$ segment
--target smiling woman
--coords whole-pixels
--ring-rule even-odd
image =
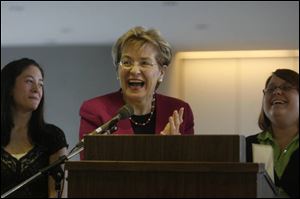
[[[120,90],[116,92],[101,96],[85,101],[81,107],[80,112],[81,117],[80,132],[80,140],[86,134],[92,131],[113,117],[124,104],[128,104],[134,109],[134,114],[128,119],[120,121],[117,127],[116,134],[158,134],[167,135],[194,134],[194,120],[192,111],[189,104],[181,100],[156,93],[157,89],[162,82],[172,58],[171,48],[168,42],[163,39],[158,31],[153,29],[148,30],[142,27],[134,27],[120,37],[113,47],[112,53],[114,64],[116,68],[117,78],[120,84]]]
[[[38,106],[43,96],[43,78],[39,68],[33,65],[31,65],[26,69],[18,76],[16,80],[14,89],[12,94],[14,97],[15,104],[14,109],[18,110],[23,110],[24,112],[28,111],[32,111],[36,109]]]
[[[55,161],[61,156],[66,154],[66,149],[67,145],[64,133],[57,126],[45,123],[43,114],[44,98],[44,93],[43,84],[44,74],[42,69],[38,63],[33,60],[25,58],[8,63],[1,71],[1,194],[5,193],[21,183],[39,172],[43,168]],[[56,195],[53,178],[44,176],[8,195],[11,197],[19,197],[23,198],[32,197],[55,197]]]
[[[279,189],[279,197],[299,197],[299,119],[299,74],[289,69],[278,69],[268,78],[265,85],[262,108],[258,123],[263,132],[247,137],[247,161],[253,161],[253,153],[252,144],[270,145],[273,150],[275,184]]]

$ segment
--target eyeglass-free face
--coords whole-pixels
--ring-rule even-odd
[[[30,66],[26,69],[17,77],[15,81],[15,85],[12,91],[12,95],[14,100],[14,108],[18,111],[27,112],[31,112],[37,109],[43,95],[43,78],[41,72],[36,66],[32,65],[33,66]]]
[[[151,104],[152,97],[156,87],[158,80],[162,78],[165,72],[165,68],[160,66],[159,65],[156,60],[157,51],[155,47],[151,43],[146,43],[141,47],[134,44],[128,44],[122,49],[122,53],[120,62],[118,68],[118,75],[120,79],[120,84],[124,96],[131,101],[136,101],[143,102]]]
[[[270,80],[267,86],[264,90],[263,104],[263,108],[264,112],[271,122],[278,125],[281,124],[291,124],[295,123],[298,124],[299,116],[299,91],[287,82],[280,78],[275,75],[273,75]]]

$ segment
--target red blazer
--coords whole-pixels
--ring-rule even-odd
[[[103,96],[99,96],[89,100],[85,101],[82,105],[80,109],[80,114],[81,118],[80,125],[80,139],[82,139],[84,135],[91,132],[109,120],[116,115],[118,111],[125,103],[122,96],[121,91],[110,93]],[[158,134],[163,130],[165,126],[168,122],[168,118],[172,115],[174,110],[179,110],[182,106],[184,109],[183,122],[180,127],[180,132],[183,134],[194,134],[194,120],[192,111],[189,105],[185,102],[181,100],[175,98],[164,96],[165,95],[156,94],[156,99],[155,103],[156,111],[156,122],[155,133]],[[117,131],[113,134],[133,134],[133,130],[129,119],[125,119],[118,122],[117,127]]]

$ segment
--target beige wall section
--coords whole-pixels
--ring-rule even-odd
[[[166,85],[162,89],[166,94],[183,99],[190,104],[194,113],[195,121],[195,130],[197,134],[239,134],[250,135],[260,131],[257,125],[257,120],[261,107],[262,95],[262,91],[265,81],[270,74],[278,68],[289,68],[299,72],[299,50],[288,51],[284,50],[276,50],[274,51],[238,51],[178,53],[173,64],[168,71]]]
[[[240,64],[239,79],[240,87],[238,97],[240,103],[240,109],[238,113],[240,119],[239,120],[238,132],[245,135],[252,134],[256,132],[260,131],[257,124],[258,115],[260,113],[263,95],[262,90],[264,87],[266,80],[272,72],[279,68],[288,68],[297,71],[299,74],[299,67],[298,58],[292,57],[283,57],[279,58],[256,58],[250,59],[248,58],[240,60]]]
[[[237,64],[235,60],[231,59],[218,59],[214,60],[204,59],[202,60],[199,59],[195,60],[184,60],[182,67],[184,81],[182,85],[182,90],[181,95],[183,99],[189,102],[192,107],[195,119],[195,129],[197,133],[214,134],[229,134],[235,131],[236,122],[235,118],[235,114],[237,110],[236,83]],[[232,119],[225,119],[227,118],[234,118]]]

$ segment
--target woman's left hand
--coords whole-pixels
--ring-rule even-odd
[[[179,130],[180,129],[180,125],[183,121],[183,117],[184,109],[185,108],[181,107],[178,112],[176,109],[173,113],[173,115],[169,117],[169,121],[165,127],[163,131],[160,132],[160,134],[165,135],[179,135],[181,134]]]

